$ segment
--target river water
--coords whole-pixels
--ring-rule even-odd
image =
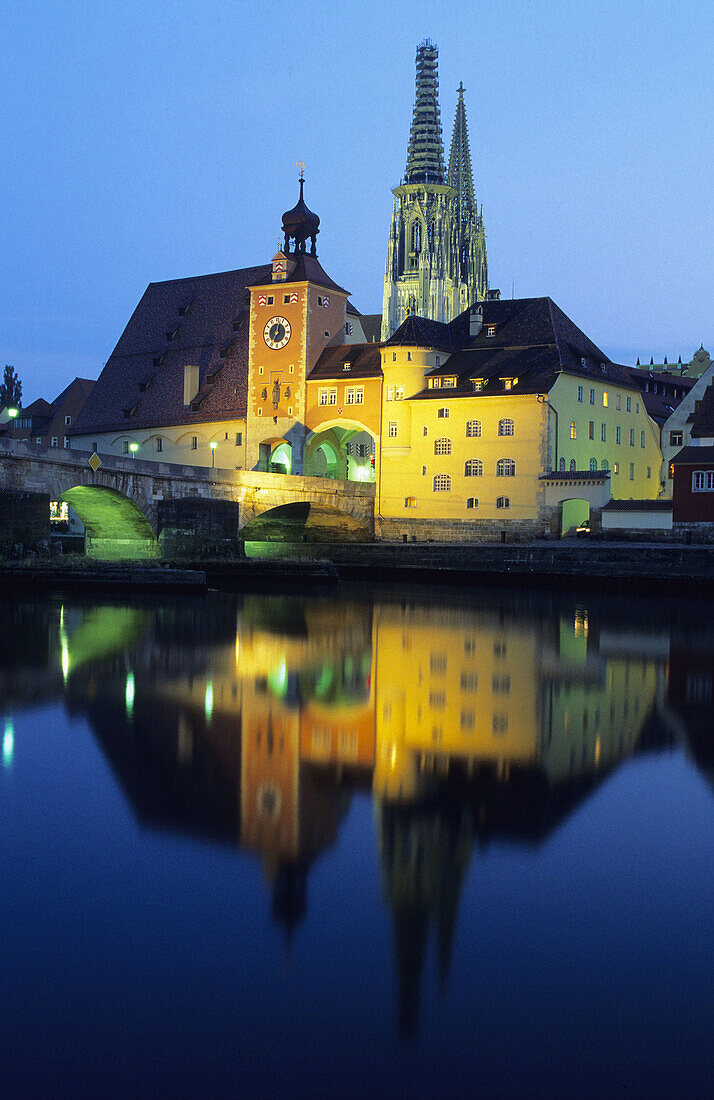
[[[206,599],[114,600],[3,598],[0,655],[2,766],[0,773],[0,999],[4,1095],[17,1096],[660,1096],[704,1096],[711,1090],[713,981],[712,948],[714,621],[709,604],[500,592],[355,591],[334,598],[210,593]]]

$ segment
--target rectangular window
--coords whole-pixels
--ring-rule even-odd
[[[635,444],[635,430],[633,427],[630,431],[629,436],[629,440],[630,446],[634,446]]]
[[[634,463],[630,463],[629,474],[629,478],[632,482],[633,481],[635,477],[635,465]]]
[[[70,438],[68,437],[64,437],[64,446],[65,450],[70,448]]]
[[[95,441],[92,444],[92,449],[95,454],[98,450],[98,443],[99,442]]]
[[[603,394],[603,406],[608,408],[609,404],[609,395],[608,391],[604,391]]]
[[[590,420],[589,425],[589,439],[593,440],[595,438],[594,429],[594,422]]]
[[[615,462],[613,465],[613,473],[616,475],[620,474],[619,473],[619,463]]]
[[[65,425],[67,426],[71,425],[72,419],[70,415],[66,415],[64,421]]]
[[[269,305],[273,305],[274,303],[274,296],[271,295],[267,297],[267,304]]]
[[[235,446],[242,446],[242,432],[236,432],[235,435]]]
[[[487,337],[494,337],[496,333],[496,325],[488,325],[486,332]]]
[[[404,399],[404,387],[395,387],[395,400],[399,401]]]
[[[461,711],[460,718],[460,725],[462,730],[470,731],[475,729],[476,721],[474,711]]]
[[[387,386],[387,401],[393,401],[395,398],[395,386]]]
[[[627,395],[626,402],[626,409],[627,413],[632,411],[632,406],[631,397]]]
[[[394,352],[392,354],[392,361],[395,362],[397,361],[397,354],[398,353]]]
[[[425,426],[423,426],[423,436],[426,437],[428,436],[428,428],[425,424]]]
[[[355,404],[355,391],[354,387],[347,387],[345,390],[345,404],[350,405]]]
[[[617,393],[616,398],[616,409],[619,411],[621,408],[621,395]]]
[[[644,430],[643,429],[640,433],[640,442],[641,448],[645,448],[646,444],[646,434]]]
[[[40,436],[36,437],[35,438],[35,443],[37,444],[41,444],[42,442],[42,437]],[[96,446],[94,449],[96,450]]]
[[[449,418],[450,412],[449,408],[443,407],[438,409],[437,414],[437,418],[441,418],[444,419]]]
[[[616,430],[616,442],[617,444],[621,444],[621,427],[617,425]]]
[[[405,497],[405,508],[416,508],[416,497]]]
[[[447,658],[445,654],[436,654],[432,653],[430,656],[430,673],[433,675],[445,675],[447,670]]]
[[[670,446],[677,447],[681,447],[683,442],[683,431],[671,431],[670,434]]]
[[[456,388],[456,377],[443,377],[443,388]]]
[[[162,452],[163,448],[163,441],[162,437],[157,437],[156,442],[156,452]]]
[[[483,388],[483,379],[477,379],[473,381],[474,392],[482,392]]]
[[[647,466],[647,478],[650,479],[651,479],[651,466]]]
[[[584,394],[583,393],[583,386],[579,385],[577,389],[577,399],[579,403],[582,403]]]
[[[193,450],[197,450],[197,437],[193,435],[191,442],[191,449]]]
[[[601,427],[601,440],[602,442],[606,442],[606,424],[602,422]]]
[[[129,441],[124,439],[123,444],[123,454],[129,454]]]
[[[446,702],[446,695],[442,692],[430,692],[429,697],[429,706],[433,709],[444,709]]]
[[[635,410],[636,414],[639,414],[640,410],[640,404],[638,400],[635,404]]]
[[[54,447],[58,447],[59,442],[58,437],[52,437],[51,442],[51,446]]]
[[[412,359],[412,354],[409,350],[407,353],[407,361],[411,361]]]
[[[692,487],[693,491],[703,491],[705,488],[705,474],[701,471],[695,471],[692,476]]]
[[[590,388],[589,393],[589,403],[592,405],[596,404],[595,403],[595,392],[594,388]]]
[[[464,671],[461,673],[460,684],[461,690],[465,692],[473,692],[477,690],[478,682],[477,673]]]
[[[398,427],[397,422],[390,421],[388,425],[388,438],[396,438],[398,433]]]
[[[422,474],[424,477],[427,473],[427,466],[423,465],[422,468]]]
[[[283,304],[289,304],[290,302],[290,295],[288,294],[284,294],[283,297]]]

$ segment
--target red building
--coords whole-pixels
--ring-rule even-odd
[[[673,479],[673,523],[714,523],[714,445],[710,446],[686,446],[675,456],[670,465]]]

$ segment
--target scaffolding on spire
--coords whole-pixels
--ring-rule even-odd
[[[417,48],[416,59],[416,96],[409,141],[405,177],[405,183],[443,183],[445,175],[443,140],[438,99],[438,49],[426,38]]]

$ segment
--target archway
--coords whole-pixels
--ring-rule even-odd
[[[121,559],[133,560],[154,557],[158,551],[158,543],[154,532],[144,512],[132,501],[117,491],[105,487],[78,485],[63,492],[59,499],[66,501],[78,515],[85,528],[85,552],[88,557],[114,560]]]
[[[311,435],[306,444],[304,466],[306,476],[326,477],[359,482],[369,482],[374,480],[376,443],[373,435],[365,426],[356,422],[342,422],[338,425],[330,425]]]
[[[590,502],[582,498],[571,498],[560,502],[560,537],[571,537],[576,535],[577,528],[590,523]]]
[[[293,471],[293,452],[291,442],[281,437],[262,440],[259,445],[259,452],[258,471],[267,472],[289,474]]]
[[[325,507],[305,501],[300,501],[267,509],[244,526],[240,532],[245,541],[246,556],[257,557],[263,556],[262,544],[277,542],[357,542],[370,541],[371,535],[359,521],[347,513],[334,508]]]

